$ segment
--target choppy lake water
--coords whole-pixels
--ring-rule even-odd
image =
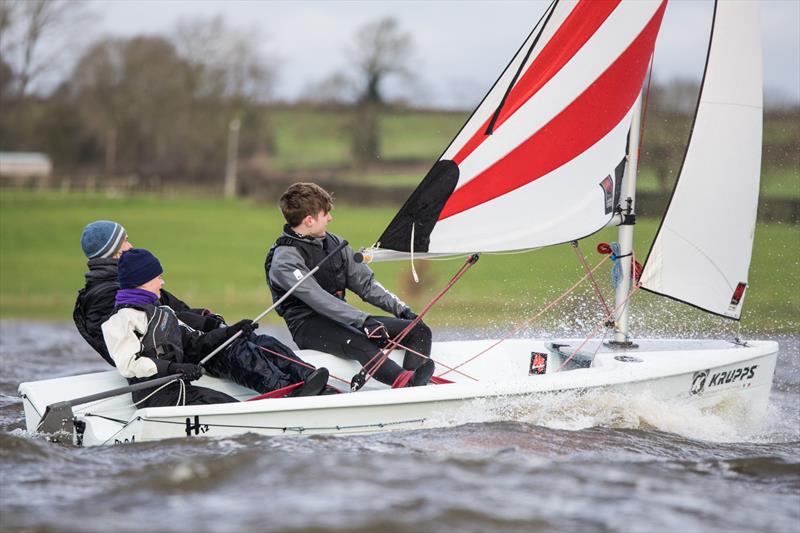
[[[86,346],[71,324],[3,321],[0,328],[0,527],[4,531],[427,531],[800,531],[800,336],[779,336],[781,347],[768,416],[759,431],[738,427],[734,412],[704,414],[649,400],[604,394],[560,398],[513,408],[513,421],[493,421],[480,412],[457,427],[356,437],[275,438],[247,435],[234,438],[175,440],[115,447],[82,449],[50,443],[43,437],[26,433],[22,405],[16,391],[20,382],[107,369],[105,363]]]

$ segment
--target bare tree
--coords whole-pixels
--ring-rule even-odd
[[[391,18],[385,18],[365,25],[357,32],[354,45],[350,50],[349,55],[356,70],[355,79],[360,91],[357,100],[355,123],[353,128],[352,151],[357,163],[363,165],[374,163],[380,156],[380,135],[379,126],[380,109],[386,103],[385,88],[386,80],[392,77],[411,78],[410,70],[407,66],[411,56],[412,42],[410,35],[401,31],[398,22]]]
[[[332,104],[337,105],[352,104],[355,100],[355,96],[357,93],[357,88],[351,77],[341,72],[336,72],[321,80],[310,83],[303,90],[299,100],[301,103],[322,104]]]
[[[356,70],[355,76],[359,89],[359,102],[364,103],[381,104],[385,103],[385,82],[390,77],[411,78],[411,72],[408,66],[413,48],[411,35],[402,31],[397,20],[392,18],[385,18],[367,24],[358,30],[354,44],[349,50],[348,56]]]
[[[175,29],[172,39],[176,46],[178,53],[192,65],[198,97],[211,97],[239,102],[260,101],[268,98],[271,94],[276,76],[275,61],[265,57],[259,47],[261,40],[255,30],[243,30],[228,26],[222,17],[218,16],[210,19],[192,19],[179,22]]]
[[[106,175],[128,173],[163,178],[219,179],[224,167],[226,138],[232,119],[241,118],[241,150],[258,150],[265,143],[252,141],[251,137],[263,138],[269,136],[264,120],[260,120],[257,102],[268,93],[272,72],[249,40],[216,22],[183,28],[193,37],[177,44],[172,37],[149,36],[126,39],[105,39],[97,42],[81,58],[72,74],[71,90],[85,123],[91,129],[94,141],[104,149]]]
[[[396,79],[411,83],[414,77],[409,66],[413,53],[413,42],[410,34],[401,31],[399,24],[394,18],[384,18],[367,24],[358,29],[351,45],[346,48],[347,66],[308,86],[304,91],[303,98],[306,100],[326,103],[335,102],[371,103],[381,105],[387,103],[386,85],[387,80]]]
[[[57,70],[67,55],[75,52],[77,43],[86,35],[82,27],[93,17],[85,2],[64,0],[0,0],[0,54],[13,72],[14,92],[17,99],[23,99],[36,81]]]
[[[160,174],[174,169],[185,152],[185,142],[181,137],[181,129],[190,114],[186,110],[192,96],[189,65],[178,56],[172,43],[160,37],[139,37],[131,39],[107,39],[99,41],[87,51],[76,66],[72,79],[73,93],[87,123],[95,132],[105,149],[105,167],[108,175],[120,170],[142,174]]]

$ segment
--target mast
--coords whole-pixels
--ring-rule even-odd
[[[635,222],[635,203],[636,181],[638,169],[639,149],[643,96],[641,93],[634,104],[628,147],[628,152],[623,181],[622,200],[623,204],[621,218],[618,231],[618,241],[620,246],[619,263],[621,267],[621,277],[615,291],[615,306],[618,310],[614,317],[615,325],[614,339],[609,343],[615,346],[622,347],[636,347],[628,338],[629,301],[626,301],[631,288],[631,275],[633,244],[633,234]]]

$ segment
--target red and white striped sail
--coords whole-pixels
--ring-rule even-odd
[[[556,2],[545,16],[542,25],[529,36],[486,97],[379,239],[379,248],[408,252],[446,254],[535,248],[578,239],[599,230],[610,221],[618,200],[633,105],[641,89],[666,5],[666,0],[584,0]]]
[[[756,219],[761,163],[762,135],[762,58],[758,1],[719,1],[716,6],[707,63],[696,116],[685,158],[670,204],[646,262],[641,280],[645,289],[685,302],[712,313],[736,319],[740,317],[751,257]]]

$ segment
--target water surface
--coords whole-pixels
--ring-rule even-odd
[[[121,446],[83,449],[50,443],[42,436],[26,434],[22,406],[15,390],[20,382],[108,369],[69,324],[3,321],[0,325],[0,521],[3,531],[391,531],[759,531],[800,532],[800,336],[778,337],[781,347],[768,416],[759,429],[742,425],[735,406],[710,414],[645,398],[629,398],[609,393],[539,399],[507,406],[477,404],[458,427],[351,437],[264,437],[251,434],[225,439],[192,438]]]

